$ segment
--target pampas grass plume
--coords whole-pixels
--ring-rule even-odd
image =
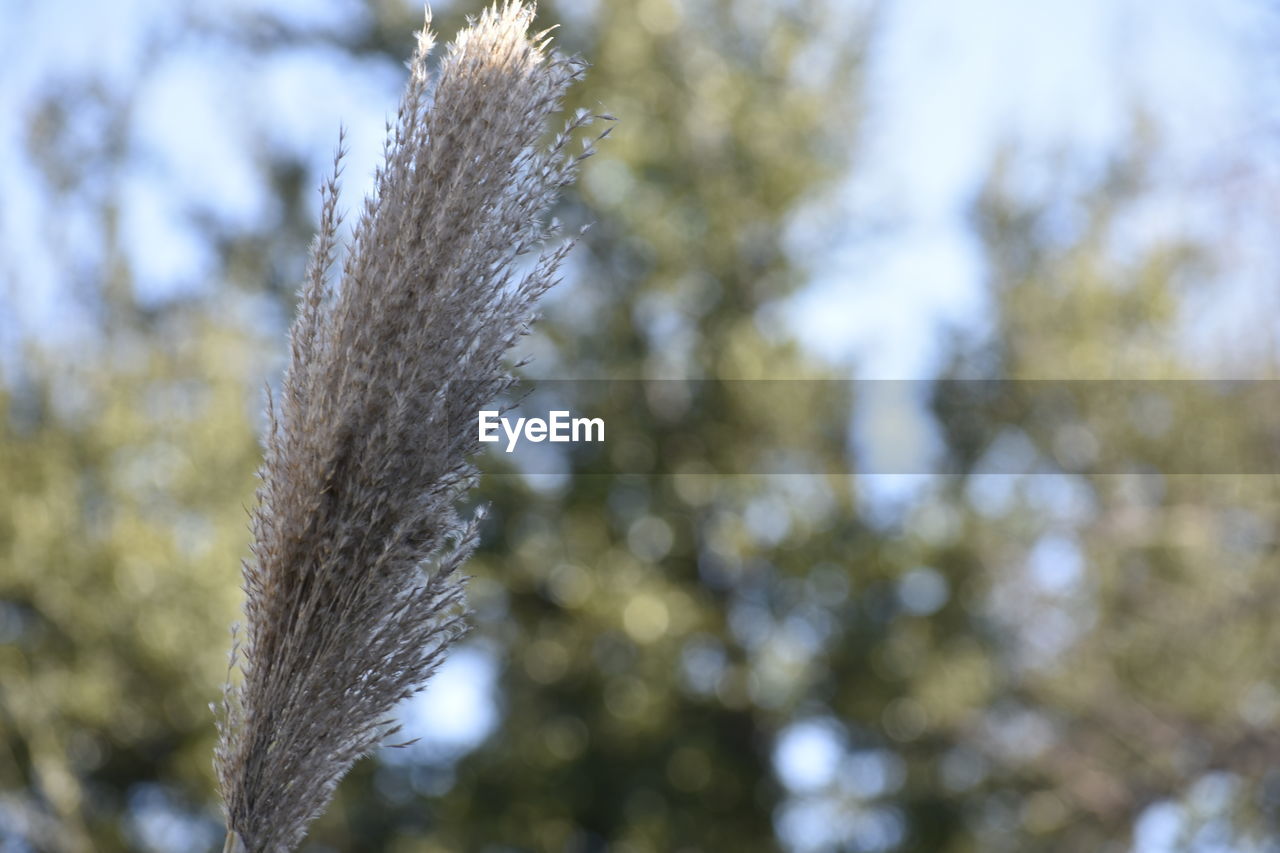
[[[252,556],[244,565],[245,623],[231,656],[241,675],[225,688],[215,765],[228,827],[226,850],[263,853],[293,850],[327,806],[341,777],[387,735],[394,706],[421,688],[466,628],[462,566],[476,544],[478,516],[464,520],[454,507],[476,478],[469,459],[478,449],[475,412],[511,386],[505,354],[529,326],[536,301],[554,282],[571,243],[561,240],[548,211],[592,148],[569,154],[569,140],[597,117],[579,110],[548,146],[544,129],[584,65],[550,50],[547,33],[529,34],[534,11],[523,3],[505,2],[484,12],[450,44],[433,80],[426,63],[434,41],[427,24],[419,38],[398,117],[389,127],[384,160],[336,274],[340,225],[337,203],[342,144],[323,192],[321,221],[290,335],[290,356],[278,400],[268,399],[269,426],[253,524]]]

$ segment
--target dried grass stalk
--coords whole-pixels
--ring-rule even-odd
[[[570,247],[547,216],[559,190],[572,181],[592,142],[574,157],[566,150],[571,137],[597,117],[579,110],[549,146],[542,143],[546,124],[584,64],[549,51],[547,33],[529,35],[533,8],[507,1],[482,13],[449,47],[432,84],[426,62],[434,38],[424,26],[396,123],[389,126],[385,160],[359,218],[337,283],[330,274],[338,248],[337,186],[343,146],[324,188],[321,224],[291,333],[291,354],[278,403],[268,400],[270,423],[253,525],[252,557],[244,566],[246,624],[231,658],[243,677],[225,690],[215,763],[228,824],[227,850],[268,853],[293,849],[329,802],[341,777],[388,734],[393,706],[420,689],[465,627],[464,579],[459,570],[475,545],[477,518],[461,519],[454,506],[476,477],[468,459],[478,448],[475,413],[511,384],[503,355],[527,329],[536,300],[557,281],[557,269]],[[538,252],[527,271],[516,270],[517,257]]]

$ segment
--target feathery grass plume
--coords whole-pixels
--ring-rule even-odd
[[[450,645],[465,631],[462,565],[475,545],[478,519],[462,520],[454,506],[476,477],[468,459],[478,448],[476,411],[511,386],[503,355],[528,328],[535,302],[557,279],[557,269],[571,245],[546,218],[559,190],[571,182],[593,139],[575,156],[567,151],[572,135],[598,117],[579,110],[549,146],[542,143],[545,124],[585,65],[550,51],[547,32],[529,35],[533,8],[509,0],[472,19],[444,56],[433,84],[427,71],[430,14],[410,65],[411,74],[371,197],[366,200],[337,283],[330,280],[338,244],[337,188],[343,145],[324,188],[321,221],[291,334],[291,355],[278,404],[268,398],[269,428],[253,526],[252,558],[244,566],[246,627],[231,660],[244,677],[226,689],[215,762],[228,825],[227,850],[272,853],[294,849],[354,762],[382,741],[394,705],[422,688]],[[537,251],[527,271],[517,271],[516,258]]]

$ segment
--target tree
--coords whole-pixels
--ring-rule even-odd
[[[1252,850],[1273,832],[1267,769],[1274,757],[1268,665],[1278,643],[1271,616],[1279,604],[1270,540],[1277,518],[1273,475],[1241,476],[1274,465],[1265,447],[1266,383],[1227,387],[1215,383],[1215,366],[1188,355],[1180,308],[1199,292],[1218,288],[1224,261],[1208,246],[1176,232],[1135,244],[1133,225],[1160,190],[1147,164],[1156,159],[1150,148],[1138,146],[1081,189],[1058,187],[1038,198],[1020,197],[998,169],[973,213],[987,249],[998,313],[990,344],[959,353],[934,403],[955,473],[939,500],[961,511],[976,601],[998,632],[989,705],[964,725],[964,739],[980,749],[993,780],[982,786],[986,812],[1004,816],[974,832],[986,849],[1125,849],[1134,826],[1156,806],[1181,828],[1182,839]],[[1082,230],[1062,239],[1063,209],[1085,211]]]
[[[1207,422],[1223,407],[1181,345],[1177,322],[1188,291],[1212,287],[1216,247],[1179,238],[1138,245],[1121,239],[1159,188],[1141,146],[1083,187],[1019,195],[1000,164],[973,214],[991,276],[992,334],[962,341],[932,398],[946,474],[895,518],[868,515],[844,434],[856,387],[792,382],[783,396],[758,381],[831,376],[774,323],[774,308],[806,278],[786,235],[798,211],[856,167],[864,57],[875,23],[814,3],[778,4],[746,16],[738,3],[603,2],[543,7],[541,18],[594,63],[575,105],[620,115],[619,129],[559,212],[570,226],[595,223],[530,346],[534,382],[627,429],[627,440],[565,454],[559,477],[531,478],[490,459],[479,499],[492,507],[473,572],[474,651],[496,662],[500,723],[470,754],[392,753],[359,764],[312,835],[311,850],[998,850],[1127,849],[1135,826],[1153,814],[1245,850],[1275,831],[1269,729],[1278,710],[1271,681],[1275,501],[1270,477],[1139,475],[1191,469],[1204,448],[1148,432],[1156,425]],[[300,155],[265,146],[261,173],[281,205],[278,220],[248,231],[196,210],[217,259],[217,287],[161,301],[142,299],[120,235],[121,201],[110,193],[130,157],[129,92],[65,84],[35,116],[30,138],[59,209],[82,211],[99,241],[62,254],[100,337],[8,361],[0,446],[7,487],[0,497],[0,734],[12,760],[0,766],[0,837],[55,851],[218,847],[210,756],[214,730],[203,706],[216,698],[247,538],[241,507],[251,502],[263,377],[270,377],[312,226],[306,199],[321,178]],[[398,68],[417,20],[398,4],[370,4],[358,27],[302,24],[264,14],[225,23],[191,18],[167,51],[193,32],[242,58],[306,48]],[[776,758],[805,739],[823,744],[833,772],[798,782]],[[770,471],[778,448],[811,445],[805,467],[829,476],[718,476],[718,471]],[[1244,470],[1258,451],[1243,419],[1215,452],[1225,471]],[[1162,380],[1117,403],[1088,384],[1032,382],[1073,377]],[[679,418],[626,379],[686,379]],[[107,114],[96,149],[75,148],[74,118]]]

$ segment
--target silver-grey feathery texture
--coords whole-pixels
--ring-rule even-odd
[[[592,147],[589,139],[576,157],[567,151],[571,136],[598,117],[580,110],[548,145],[543,136],[567,89],[583,72],[583,63],[550,51],[546,33],[529,34],[534,11],[523,3],[507,2],[486,11],[450,44],[432,82],[426,63],[434,39],[425,26],[410,65],[411,75],[394,125],[389,124],[385,158],[351,238],[338,282],[331,273],[338,247],[337,185],[342,151],[324,188],[321,222],[291,333],[291,353],[278,402],[268,399],[269,429],[253,526],[252,558],[244,565],[245,626],[231,655],[243,678],[226,688],[215,763],[228,826],[227,850],[267,853],[294,849],[329,802],[341,777],[387,735],[392,707],[421,688],[466,626],[461,566],[475,545],[477,519],[463,520],[453,507],[476,477],[468,458],[478,449],[476,412],[511,385],[503,355],[528,328],[536,299],[556,282],[558,266],[570,249],[547,214]],[[524,254],[535,259],[525,268],[515,262]]]

